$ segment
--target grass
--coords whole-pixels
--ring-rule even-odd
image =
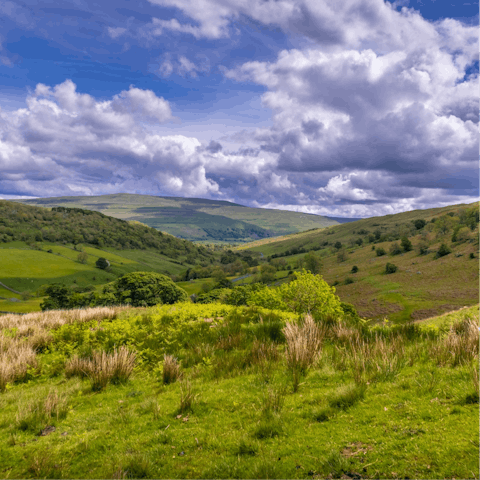
[[[288,339],[270,343],[257,338],[259,315],[266,319],[266,312],[220,306],[184,306],[129,309],[102,318],[101,311],[25,317],[1,317],[2,338],[28,343],[43,330],[47,347],[36,352],[38,367],[28,378],[10,382],[0,397],[0,472],[8,478],[327,478],[478,478],[478,367],[478,348],[468,362],[438,362],[434,350],[442,341],[446,345],[458,336],[466,346],[478,341],[478,313],[456,312],[441,329],[435,326],[396,329],[383,325],[362,332],[349,324],[325,331],[321,358],[306,369],[299,392],[293,393],[286,353]],[[127,337],[129,350],[137,353],[137,367],[128,380],[93,391],[88,377],[68,376],[61,360],[75,357],[91,359],[94,351],[105,351],[110,343],[119,349]],[[356,349],[374,363],[385,356],[385,365],[401,352],[406,360],[398,365],[395,374],[356,383],[354,365],[336,353],[339,348],[349,352],[361,340],[364,344]],[[166,346],[180,363],[190,355],[192,359],[182,367],[184,380],[164,384],[158,358],[163,365]],[[213,376],[216,359],[237,370]],[[243,338],[228,345],[223,340],[239,334]],[[477,329],[473,330],[461,316],[468,316]],[[256,350],[259,361],[246,361]],[[56,361],[61,369],[54,374],[51,366]],[[215,348],[221,338],[226,349]]]

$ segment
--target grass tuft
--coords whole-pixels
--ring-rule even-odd
[[[179,378],[181,374],[180,370],[180,366],[176,358],[171,355],[164,355],[163,371],[162,374],[163,384],[170,384],[175,382]]]

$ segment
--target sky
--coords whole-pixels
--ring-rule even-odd
[[[282,209],[342,217],[368,217],[479,200],[479,165],[478,2],[456,0],[167,0],[0,0],[0,199],[126,193],[228,200],[247,206]]]

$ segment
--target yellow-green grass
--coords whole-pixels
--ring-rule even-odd
[[[173,274],[177,274],[185,270],[188,266],[188,264],[182,265],[171,260],[170,258],[158,253],[159,252],[144,250],[124,250],[115,252],[119,257],[138,263],[145,270],[151,270],[170,275]],[[113,249],[105,248],[103,252],[113,252]]]
[[[460,208],[468,208],[478,205],[474,203],[466,205],[463,204],[431,209],[409,211],[397,214],[378,217],[373,217],[356,221],[314,230],[293,234],[283,237],[271,238],[257,241],[242,245],[240,248],[260,252],[267,256],[278,253],[281,253],[294,247],[303,247],[308,249],[313,246],[318,247],[322,241],[326,240],[331,244],[339,241],[348,246],[350,239],[355,239],[366,236],[364,234],[354,233],[362,230],[366,230],[372,233],[378,228],[384,233],[398,228],[405,224],[409,224],[417,219],[430,220],[452,212],[457,213]]]
[[[362,316],[380,318],[384,317],[398,321],[415,320],[429,317],[466,306],[478,303],[478,260],[469,258],[470,253],[476,251],[476,246],[470,242],[455,247],[454,253],[438,259],[434,259],[435,253],[421,256],[415,250],[401,255],[377,257],[369,245],[362,248],[352,249],[344,262],[338,263],[336,255],[324,257],[322,272],[325,279],[330,285],[339,282],[336,287],[337,293],[342,301],[354,304]],[[385,275],[386,262],[394,263],[398,268],[397,273]],[[375,248],[384,247],[388,253],[389,243],[379,244]],[[354,265],[358,266],[359,272],[352,275],[351,270]],[[348,285],[343,282],[350,277],[354,282]],[[439,246],[439,242],[431,247],[434,252]],[[414,247],[419,238],[412,238]]]
[[[407,361],[389,381],[371,381],[348,407],[328,407],[337,399],[354,389],[351,370],[340,370],[333,359],[334,344],[326,343],[323,348],[321,361],[307,372],[297,393],[293,393],[283,356],[284,345],[278,345],[279,361],[241,370],[235,362],[214,376],[214,364],[221,360],[228,362],[247,353],[243,350],[211,351],[194,367],[182,368],[185,378],[189,378],[197,397],[190,412],[179,413],[182,384],[178,382],[163,386],[161,371],[148,364],[137,368],[135,376],[125,384],[111,385],[99,392],[91,392],[89,379],[65,378],[57,351],[39,355],[40,371],[26,383],[11,385],[0,397],[0,471],[10,478],[340,478],[478,478],[479,405],[465,400],[473,388],[468,366],[440,367],[427,358],[415,357],[411,365]],[[64,415],[49,421],[56,428],[45,431],[45,436],[37,435],[46,425],[38,425],[24,412],[47,397],[50,391],[65,401]],[[86,324],[84,330],[94,333],[100,327],[125,329],[129,321],[142,315],[152,319],[158,310],[131,310],[117,321]],[[416,339],[406,346],[409,351],[427,351],[428,340]],[[266,407],[275,394],[285,402],[278,412]]]
[[[36,297],[32,297],[25,300],[20,300],[15,302],[8,299],[0,299],[0,312],[24,313],[28,313],[34,311],[39,311],[43,298]]]

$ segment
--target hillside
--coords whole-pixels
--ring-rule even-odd
[[[478,258],[478,203],[468,205],[455,205],[441,208],[411,211],[393,215],[365,219],[320,230],[315,230],[287,236],[280,239],[268,239],[241,246],[236,250],[259,252],[272,264],[284,262],[283,270],[293,269],[301,267],[306,252],[312,251],[321,258],[322,265],[320,272],[330,285],[334,285],[342,301],[352,303],[363,317],[380,319],[385,317],[400,321],[421,319],[477,303],[479,295]],[[400,240],[406,236],[413,246],[409,252],[402,249]],[[443,243],[451,250],[450,254],[437,258],[437,253]],[[398,267],[394,274],[385,274],[386,263],[392,263]],[[414,222],[419,220],[425,222],[424,226],[417,229]],[[401,248],[396,254],[390,253],[395,244]],[[452,241],[455,231],[458,235],[457,241]],[[359,270],[355,273],[351,272],[355,265]],[[385,255],[377,255],[384,249]]]
[[[18,201],[27,204],[47,207],[64,206],[74,207],[98,211],[113,217],[125,220],[136,220],[156,229],[183,239],[213,242],[217,241],[234,243],[249,241],[261,238],[266,238],[339,224],[339,221],[320,216],[296,212],[247,207],[225,201],[210,200],[204,199],[124,194],[102,195],[104,196],[43,198]]]
[[[26,312],[39,309],[41,299],[32,295],[41,295],[44,287],[52,283],[62,283],[79,291],[90,288],[97,289],[121,275],[134,271],[153,271],[169,275],[177,274],[196,264],[209,265],[217,257],[206,248],[161,232],[141,224],[109,217],[94,211],[60,207],[49,209],[0,200],[0,283],[0,311]],[[111,263],[105,271],[96,267],[96,261],[103,256]]]

